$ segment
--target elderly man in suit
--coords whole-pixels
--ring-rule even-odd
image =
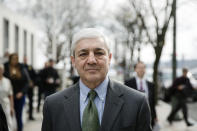
[[[134,69],[136,73],[136,75],[132,78],[128,80],[125,81],[125,85],[126,85],[132,88],[141,92],[145,93],[146,97],[147,96],[149,103],[151,111],[152,120],[151,123],[153,127],[154,125],[157,120],[157,118],[155,106],[155,93],[154,84],[151,82],[145,79],[145,64],[141,61],[139,61],[134,67]]]
[[[95,28],[87,28],[81,30],[74,35],[72,43],[72,54],[71,58],[73,66],[75,67],[80,77],[79,82],[69,88],[62,91],[54,94],[46,98],[43,110],[43,116],[42,131],[150,131],[152,130],[150,122],[150,112],[147,100],[144,94],[127,87],[121,84],[110,79],[107,74],[109,69],[110,63],[112,56],[109,49],[109,42],[106,36],[101,32]]]

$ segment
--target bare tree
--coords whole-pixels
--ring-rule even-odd
[[[125,74],[125,78],[128,78],[129,72],[132,71],[133,64],[134,62],[133,58],[134,54],[134,49],[135,51],[136,47],[139,48],[140,48],[144,40],[143,39],[143,30],[142,25],[140,20],[132,9],[130,4],[125,4],[120,7],[120,10],[116,11],[119,12],[114,16],[116,16],[116,20],[122,25],[122,33],[121,37],[122,41],[127,45],[125,45],[126,49],[129,49],[130,53],[130,60],[128,63],[125,57],[123,61],[125,68],[124,66]],[[138,59],[140,59],[140,56],[138,56]]]
[[[32,9],[33,12],[32,15],[35,16],[41,20],[47,37],[48,49],[47,54],[51,54],[52,52],[51,51],[53,42],[53,38],[55,35],[55,40],[57,47],[57,61],[61,60],[66,57],[64,56],[68,56],[70,55],[70,51],[72,36],[73,33],[76,29],[81,27],[85,25],[90,19],[89,11],[90,9],[86,0],[76,1],[78,0],[71,0],[73,1],[65,0],[55,0],[57,1],[51,0],[37,0],[37,2]],[[66,51],[60,49],[67,49]]]
[[[163,48],[165,44],[165,38],[167,30],[168,29],[171,18],[173,15],[173,4],[174,4],[172,0],[161,1],[151,0],[146,1],[138,0],[130,0],[130,2],[134,9],[138,17],[141,21],[143,28],[146,33],[147,38],[147,42],[151,44],[153,46],[155,53],[155,58],[153,68],[154,69],[153,76],[153,80],[155,84],[156,88],[156,92],[157,91],[158,85],[158,71],[159,63]]]

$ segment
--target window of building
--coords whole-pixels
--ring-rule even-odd
[[[6,53],[4,52],[8,51],[9,43],[9,21],[8,20],[4,18],[3,23],[4,30],[4,34],[3,47],[3,52]]]
[[[28,31],[24,30],[24,56],[27,56],[27,32]]]
[[[34,58],[34,36],[35,35],[31,34],[31,63],[33,66]]]
[[[19,29],[18,25],[15,25],[15,52],[18,53],[19,43]]]

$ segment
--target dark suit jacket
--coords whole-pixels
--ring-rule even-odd
[[[149,102],[149,103],[151,111],[152,121],[152,125],[154,125],[154,119],[157,117],[155,107],[155,95],[154,84],[148,81],[145,82],[147,82],[148,90],[149,94],[148,92]],[[137,87],[136,78],[134,77],[130,79],[125,81],[125,85],[126,85],[136,90],[137,90]]]
[[[119,83],[110,80],[108,87],[104,111],[102,119],[101,127],[100,131],[151,131],[150,116],[150,111],[145,96],[141,93]],[[46,99],[43,110],[43,116],[42,131],[81,131],[80,114],[80,100],[79,96],[80,92],[79,87],[79,82],[71,87],[55,94],[48,97]]]
[[[179,99],[180,100],[184,100],[189,96],[191,96],[193,91],[193,87],[188,77],[181,76],[181,77],[176,78],[173,83],[172,86],[172,91],[173,91],[172,95],[173,95]],[[183,90],[179,90],[178,87],[179,86],[181,85],[184,85],[184,89]]]
[[[0,103],[0,131],[8,131],[8,127],[5,114],[1,105]]]

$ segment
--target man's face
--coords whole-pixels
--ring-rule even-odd
[[[11,65],[17,65],[18,63],[18,57],[19,56],[16,55],[12,56],[11,61]]]
[[[102,39],[96,38],[86,38],[88,39],[83,39],[78,42],[75,48],[75,57],[71,56],[71,58],[73,65],[77,70],[79,75],[80,75],[81,80],[85,83],[93,83],[91,82],[101,83],[105,78],[108,72],[109,67],[112,55],[108,51],[106,45]]]
[[[143,78],[143,77],[145,73],[145,65],[142,63],[138,63],[136,66],[135,72],[136,71],[138,77]]]
[[[187,75],[188,71],[183,71],[183,76],[186,77],[187,77]]]
[[[49,67],[53,67],[54,66],[54,62],[52,61],[49,62]]]

